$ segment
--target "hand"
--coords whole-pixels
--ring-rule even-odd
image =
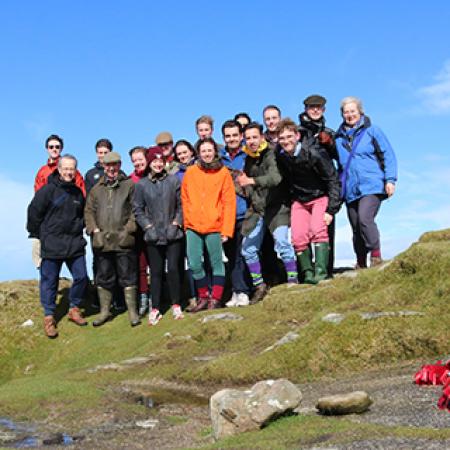
[[[395,190],[395,184],[390,182],[387,182],[385,185],[385,191],[388,197],[390,197],[394,194]]]
[[[326,213],[324,213],[324,221],[327,226],[328,226],[332,223],[333,219],[333,215]]]
[[[244,187],[250,185],[254,185],[255,183],[254,179],[249,177],[244,173],[243,173],[237,177],[236,180],[241,187]]]
[[[226,236],[222,235],[221,238],[221,242],[223,243],[227,242],[229,238]]]
[[[320,131],[318,136],[318,140],[320,144],[326,147],[329,147],[334,145],[334,141],[332,137],[329,133],[322,131]]]

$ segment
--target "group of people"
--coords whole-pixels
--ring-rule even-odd
[[[375,220],[382,200],[394,194],[397,177],[396,157],[390,143],[380,129],[372,124],[358,97],[345,97],[341,103],[342,124],[336,132],[325,126],[324,116],[326,99],[319,95],[311,95],[304,100],[304,108],[297,123],[289,118],[282,118],[279,107],[271,104],[262,110],[265,128],[242,112],[221,126],[224,145],[219,145],[213,138],[213,118],[204,115],[195,122],[198,140],[194,145],[184,139],[174,142],[171,132],[158,133],[153,147],[136,146],[128,152],[135,170],[128,176],[121,170],[122,160],[108,139],[100,139],[96,145],[97,162],[83,178],[77,169],[77,160],[73,155],[63,154],[63,139],[53,134],[45,141],[49,160],[38,172],[35,183],[35,195],[28,208],[27,230],[33,241],[33,253],[40,272],[40,297],[44,312],[44,331],[51,339],[58,335],[55,313],[59,273],[64,262],[74,278],[69,294],[69,320],[80,326],[88,325],[79,309],[89,281],[86,270],[84,228],[92,241],[94,278],[101,312],[92,325],[101,326],[112,318],[111,305],[118,287],[123,292],[131,326],[137,326],[147,311],[149,324],[156,325],[162,318],[161,303],[164,292],[170,300],[173,319],[183,319],[182,282],[187,278],[190,293],[187,311],[194,312],[221,307],[223,301],[227,307],[247,306],[262,301],[268,291],[267,272],[275,270],[277,259],[284,265],[284,280],[290,285],[301,283],[316,284],[333,274],[334,218],[344,202],[352,229],[357,268],[364,268],[381,262],[380,236]],[[223,299],[226,278],[231,281],[231,299]],[[167,280],[167,291],[163,290],[163,282]]]

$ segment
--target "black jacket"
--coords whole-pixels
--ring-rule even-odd
[[[277,150],[277,157],[280,169],[283,176],[288,183],[290,188],[291,201],[307,202],[323,196],[329,196],[329,201],[327,212],[334,215],[338,212],[341,205],[340,194],[340,184],[338,176],[331,159],[325,149],[322,148],[313,137],[309,138],[303,137],[301,141],[301,147],[297,156],[290,155],[279,147]]]
[[[97,161],[94,165],[94,167],[87,171],[85,175],[85,183],[86,193],[87,195],[90,191],[99,180],[104,174],[104,169],[102,165]]]
[[[27,228],[30,237],[38,238],[41,242],[41,257],[49,259],[66,259],[84,255],[86,242],[83,237],[84,219],[83,221],[84,198],[82,192],[73,182],[69,183],[60,180],[58,170],[49,176],[47,184],[37,191],[28,208]]]
[[[181,184],[179,178],[175,175],[168,175],[164,172],[161,176],[153,176],[150,174],[146,177],[142,178],[136,185],[133,205],[133,209],[138,225],[144,230],[144,240],[149,243],[156,245],[166,245],[170,242],[182,238],[184,234],[182,228],[182,219],[181,196],[180,190]],[[178,225],[172,225],[175,220]]]

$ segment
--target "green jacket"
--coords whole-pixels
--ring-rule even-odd
[[[93,187],[88,196],[85,211],[85,220],[87,233],[92,236],[92,241],[94,250],[104,252],[112,252],[127,251],[133,249],[135,244],[135,233],[137,228],[134,215],[132,209],[132,202],[135,185],[131,179],[120,173],[117,180],[111,184],[107,182],[105,177],[101,177],[98,183]],[[101,231],[93,233],[97,228]]]
[[[277,165],[276,156],[274,151],[267,147],[258,154],[257,158],[248,152],[245,164],[244,171],[247,176],[254,179],[255,184],[250,186],[245,187],[245,192],[250,204],[245,216],[242,231],[244,236],[249,235],[256,225],[260,217],[263,217],[266,224],[272,233],[279,226],[290,224],[290,215],[289,194],[288,187],[282,177]]]

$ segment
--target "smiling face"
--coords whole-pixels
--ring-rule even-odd
[[[211,125],[207,123],[202,122],[198,124],[196,129],[197,131],[197,133],[200,139],[204,139],[212,136],[213,130]]]
[[[59,164],[58,169],[59,174],[61,179],[65,182],[71,182],[74,180],[76,172],[76,162],[72,159],[63,157]]]
[[[106,154],[110,152],[110,149],[104,146],[99,146],[101,147],[96,148],[96,153],[98,162],[101,164],[103,164],[103,159]]]
[[[294,152],[300,139],[300,132],[292,130],[288,128],[284,128],[279,134],[278,137],[278,141],[281,146],[284,150],[290,154]]]
[[[264,112],[263,117],[264,123],[269,132],[273,133],[277,131],[276,130],[277,126],[281,119],[280,114],[276,109],[270,108]]]
[[[224,128],[223,135],[224,140],[227,147],[232,150],[235,150],[239,148],[241,144],[243,136],[239,129],[239,127],[235,126],[237,127]]]
[[[342,116],[346,124],[351,127],[355,126],[359,121],[361,117],[361,113],[356,102],[349,102],[344,105],[342,109]]]
[[[104,171],[107,178],[107,179],[111,180],[115,180],[118,176],[120,171],[121,166],[121,162],[117,162],[113,163],[108,163],[104,164]]]
[[[47,150],[50,161],[54,161],[58,159],[60,155],[62,150],[61,143],[56,139],[52,139],[48,142],[47,146]]]
[[[209,142],[205,142],[200,145],[199,150],[199,156],[202,161],[206,163],[210,163],[214,160],[215,156],[215,148],[213,144]]]
[[[257,151],[264,140],[264,137],[260,130],[256,128],[249,128],[244,132],[244,136],[246,143],[247,147],[253,152]]]
[[[306,113],[311,120],[315,121],[320,120],[323,116],[325,109],[325,107],[320,105],[307,105],[305,109]]]
[[[133,165],[136,172],[144,172],[147,167],[147,160],[144,153],[140,151],[136,151],[132,153],[131,160]]]
[[[164,162],[162,158],[155,158],[150,164],[150,166],[151,170],[155,173],[160,173],[163,171],[164,167]]]
[[[188,146],[184,144],[180,144],[176,146],[175,152],[177,157],[181,164],[187,164],[192,160],[194,156],[192,152]]]

